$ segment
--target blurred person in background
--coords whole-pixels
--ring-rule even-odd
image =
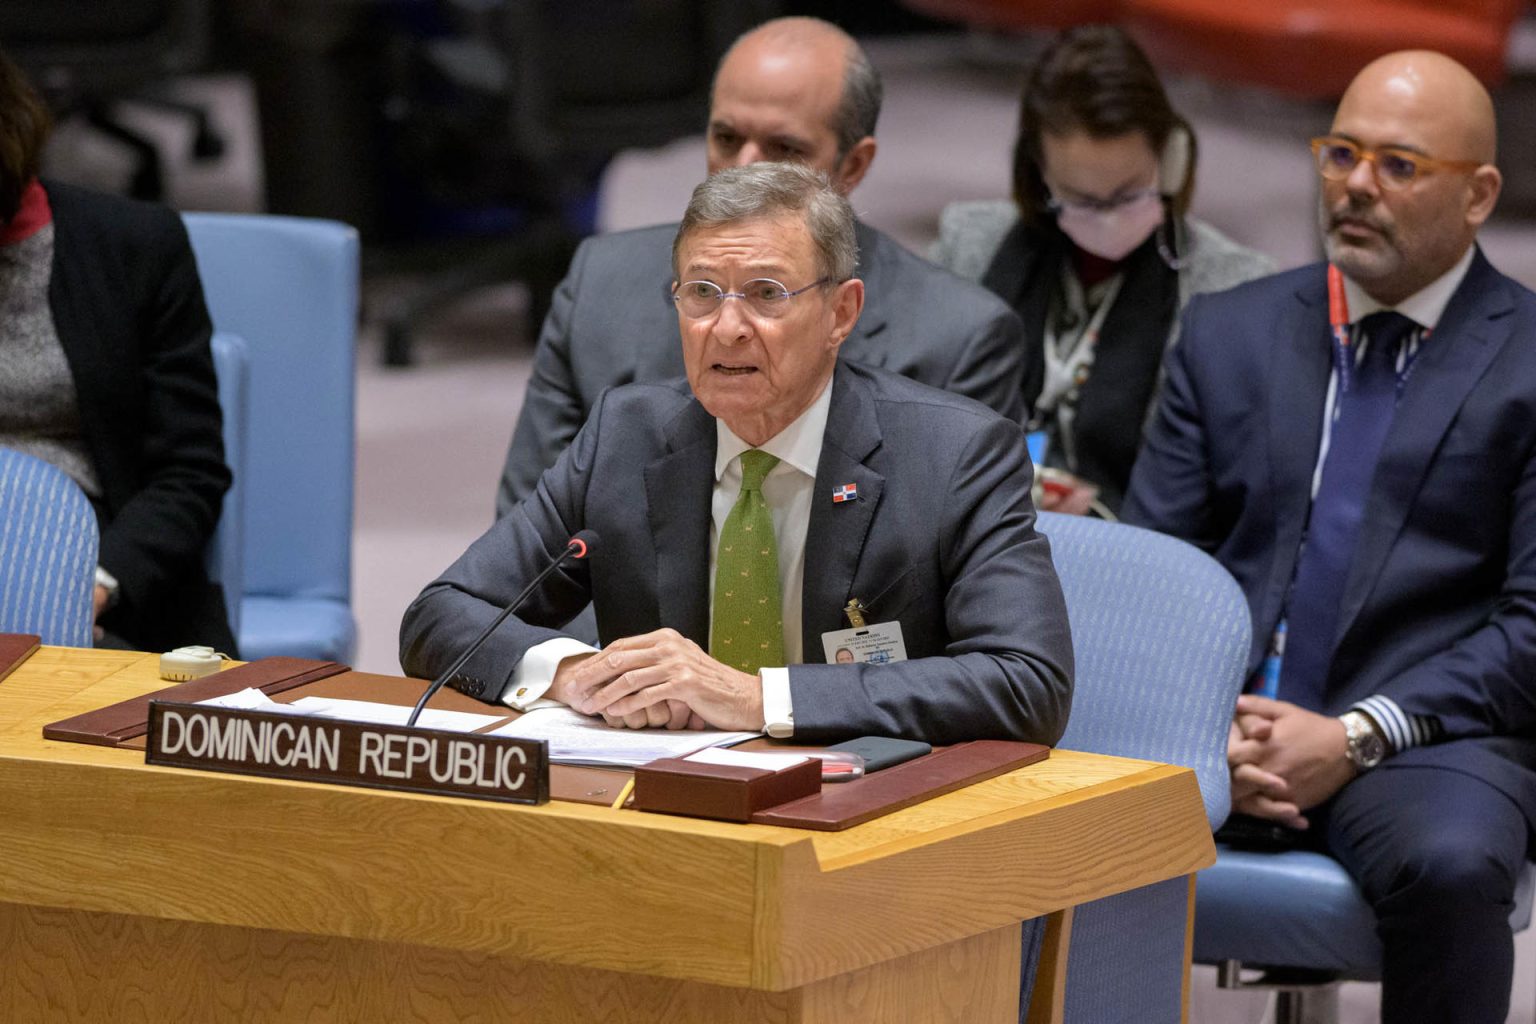
[[[497,491],[498,516],[532,494],[539,477],[570,444],[606,387],[683,375],[677,320],[669,298],[671,245],[677,226],[669,224],[593,237],[582,243],[555,294],[539,339],[534,366]],[[839,193],[851,194],[876,159],[875,129],[882,98],[881,79],[856,41],[832,24],[815,18],[791,17],[766,22],[739,38],[721,61],[714,80],[707,134],[707,172],[764,161],[800,163],[826,174]],[[866,303],[840,357],[889,371],[980,401],[1010,419],[1021,420],[1022,326],[1012,310],[985,289],[937,268],[868,224],[857,223],[858,275],[865,283]]]
[[[39,179],[39,163],[51,122],[42,100],[13,63],[0,53],[0,445],[21,450],[60,467],[89,495],[100,525],[99,565],[94,597],[97,645],[156,651],[201,643],[233,656],[236,652],[221,589],[204,574],[203,557],[232,477],[224,461],[222,422],[210,345],[212,326],[182,219],[166,208]]]
[[[1151,63],[1133,41],[1115,26],[1093,25],[1066,30],[1049,46],[1030,74],[1023,92],[1010,201],[960,202],[946,207],[931,256],[941,265],[987,286],[1019,312],[1025,328],[1024,396],[1030,430],[1043,432],[1046,445],[1038,491],[1041,509],[1117,514],[1159,385],[1162,355],[1177,339],[1178,314],[1192,294],[1221,290],[1273,271],[1270,258],[1239,245],[1189,214],[1198,146],[1190,126],[1172,107]]]

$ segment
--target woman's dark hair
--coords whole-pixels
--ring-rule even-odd
[[[1153,151],[1161,155],[1174,132],[1186,132],[1189,140],[1187,170],[1183,182],[1162,182],[1163,189],[1177,189],[1172,198],[1173,214],[1182,217],[1188,208],[1194,187],[1195,139],[1186,121],[1174,111],[1159,78],[1144,52],[1118,26],[1090,25],[1069,29],[1057,37],[1042,55],[1028,76],[1022,97],[1018,140],[1014,150],[1013,193],[1023,219],[1037,225],[1045,216],[1045,205],[1049,195],[1041,173],[1042,136],[1083,132],[1094,138],[1111,138],[1140,130],[1147,138]]]
[[[49,134],[51,122],[47,107],[20,70],[4,53],[0,51],[0,226],[8,224],[17,213],[24,189],[38,174],[42,150]]]

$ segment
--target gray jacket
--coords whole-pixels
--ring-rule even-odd
[[[929,250],[929,259],[960,276],[975,281],[981,281],[1006,235],[1018,221],[1018,210],[1011,200],[987,200],[950,203],[941,213],[939,237]],[[1179,275],[1179,307],[1182,311],[1192,295],[1220,291],[1275,272],[1275,263],[1269,256],[1236,243],[1214,227],[1193,217],[1184,219],[1189,231],[1184,248],[1186,264]],[[1177,317],[1170,331],[1168,346],[1175,344],[1180,329]]]
[[[1054,743],[1065,727],[1071,696],[1072,650],[1066,610],[1046,539],[1036,531],[1025,442],[1018,426],[979,404],[888,373],[842,362],[837,366],[806,536],[801,629],[806,663],[788,667],[797,741],[820,742],[863,735],[904,736],[941,744],[988,737]],[[439,675],[575,530],[594,529],[601,537],[590,558],[556,572],[464,667],[459,685],[497,697],[529,647],[561,635],[560,626],[592,600],[602,643],[670,626],[705,647],[709,632],[709,559],[716,423],[679,379],[610,389],[600,396],[587,423],[528,499],[501,518],[405,611],[400,655],[405,671],[427,678]],[[900,623],[909,661],[875,666],[824,663],[821,633],[844,627],[843,609],[853,596],[865,601],[876,621]],[[833,501],[833,489],[855,484],[855,500]]]

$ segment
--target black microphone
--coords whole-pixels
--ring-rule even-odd
[[[433,681],[416,704],[405,725],[409,728],[414,725],[428,702],[458,671],[512,612],[516,610],[537,587],[568,558],[581,559],[586,557],[599,540],[598,534],[592,530],[583,530],[575,534],[556,558],[532,580],[514,600],[508,604],[448,669]]]

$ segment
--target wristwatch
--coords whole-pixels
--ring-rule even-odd
[[[1361,773],[1379,765],[1387,753],[1386,743],[1375,723],[1369,716],[1359,710],[1351,710],[1338,717],[1345,727],[1346,739],[1346,756]]]

